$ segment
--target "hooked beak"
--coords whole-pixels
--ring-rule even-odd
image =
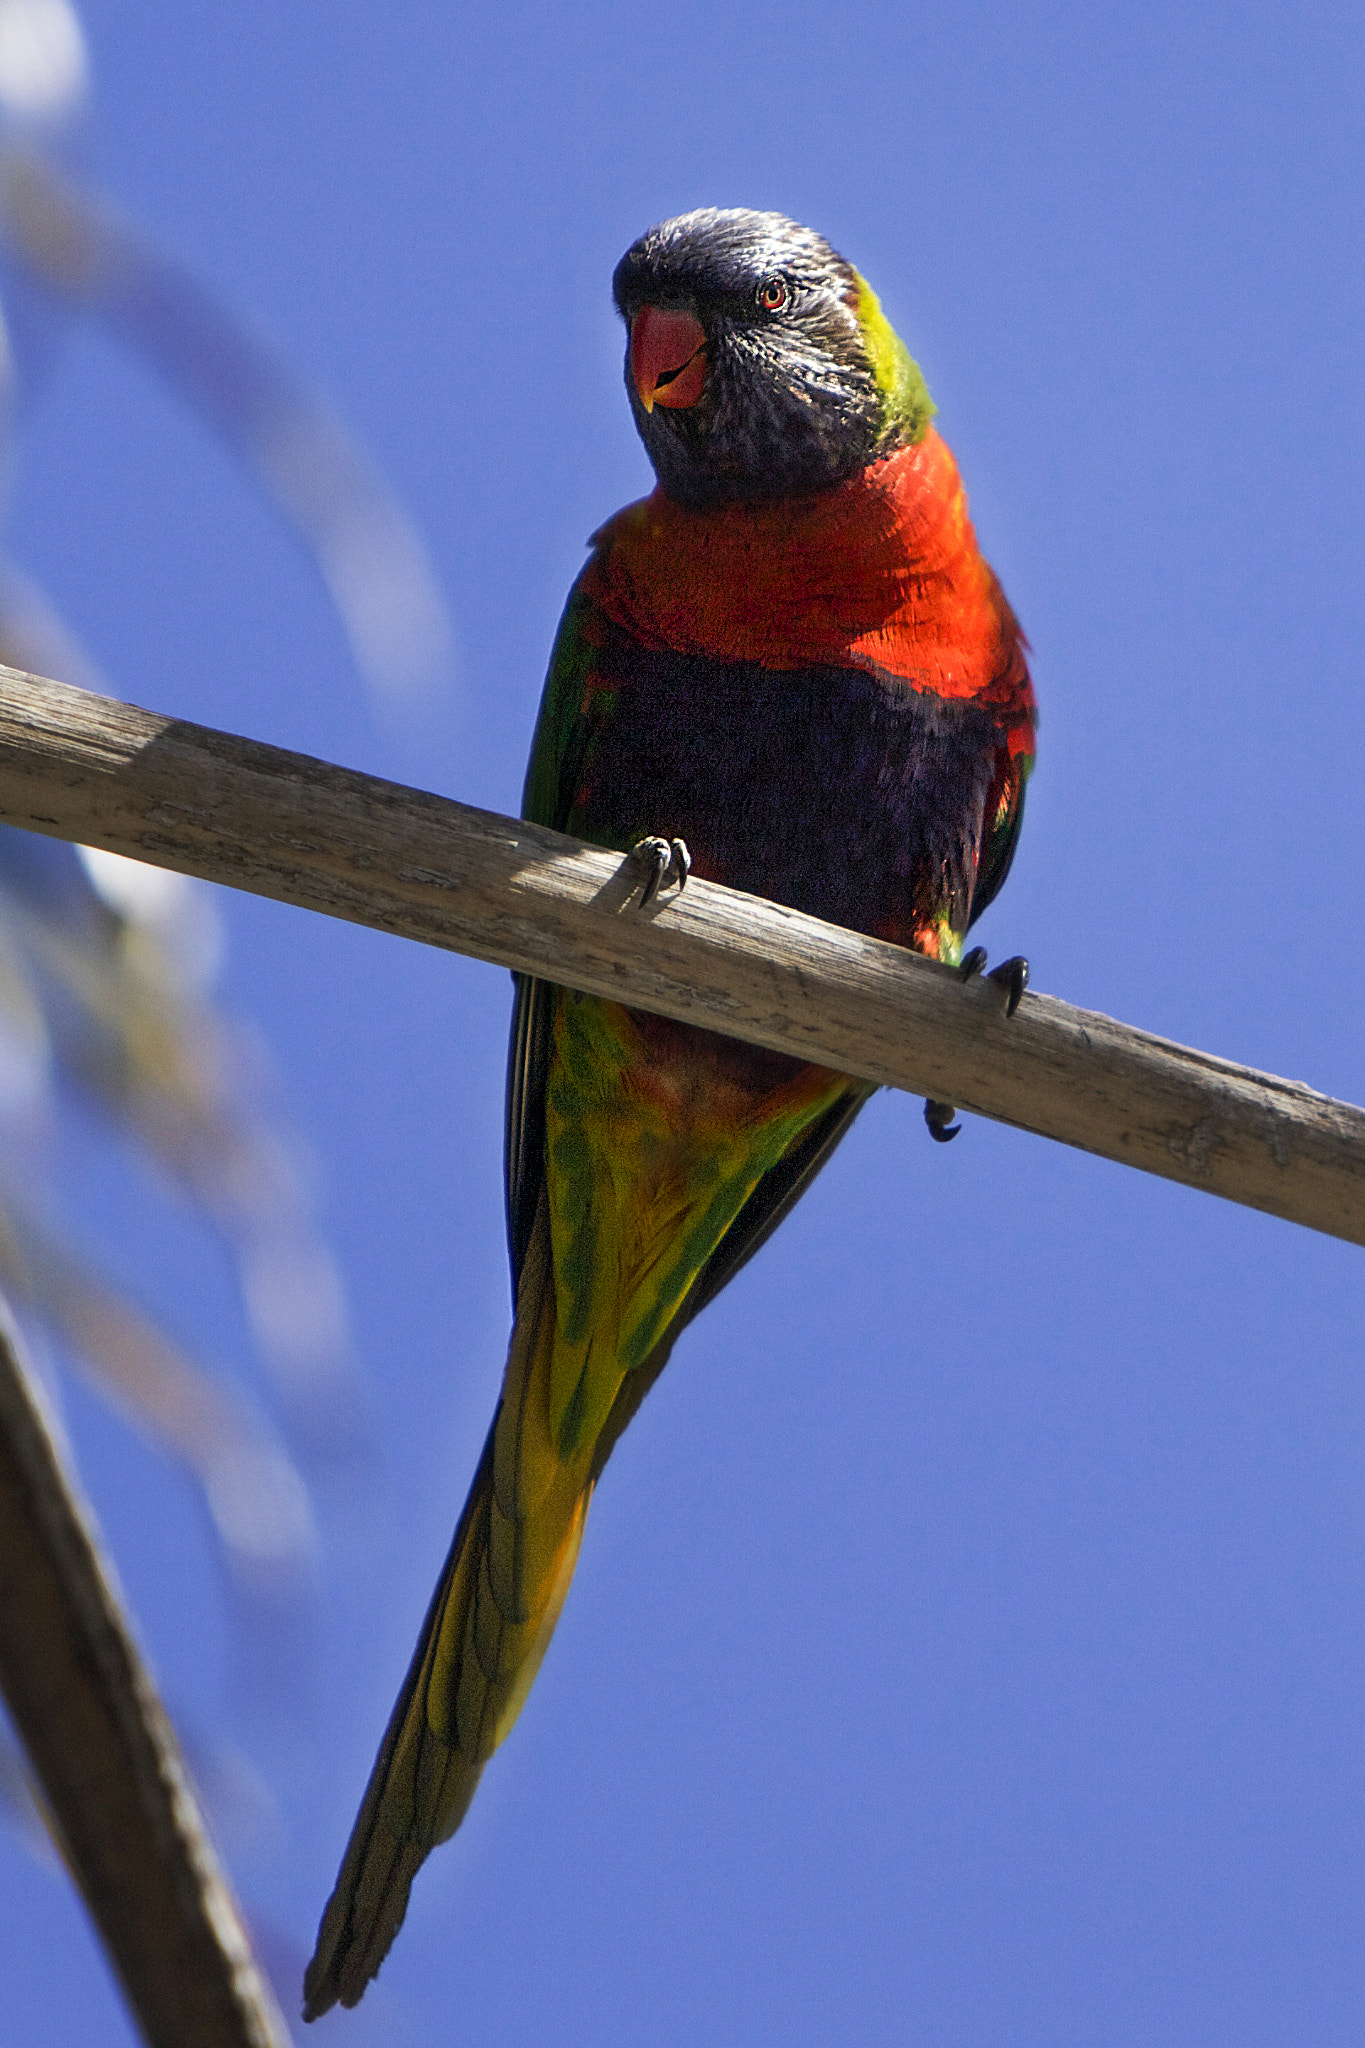
[[[631,367],[637,393],[647,414],[655,405],[682,410],[696,404],[703,392],[706,374],[706,333],[701,323],[692,313],[646,305],[633,318],[630,337]]]

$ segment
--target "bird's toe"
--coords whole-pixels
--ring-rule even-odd
[[[929,1134],[937,1143],[949,1143],[961,1131],[961,1125],[952,1121],[956,1115],[955,1105],[930,1098],[925,1100],[924,1117]]]
[[[650,835],[640,840],[631,851],[630,859],[643,871],[644,878],[641,890],[639,908],[645,909],[660,892],[670,877],[675,876],[680,893],[686,883],[693,863],[685,841],[676,837],[669,839],[656,835]]]
[[[1026,956],[1014,956],[990,973],[986,978],[1004,989],[1006,996],[1005,1016],[1013,1017],[1027,988],[1029,980],[1029,964]]]

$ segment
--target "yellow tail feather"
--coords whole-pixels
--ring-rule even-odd
[[[575,1568],[593,1484],[591,1443],[573,1460],[560,1459],[549,1437],[549,1384],[555,1344],[555,1306],[546,1204],[543,1199],[523,1268],[501,1400],[415,1654],[375,1764],[305,1979],[305,2018],[314,2019],[338,2001],[352,2007],[378,1970],[403,1920],[413,1877],[432,1847],[453,1833],[466,1813],[486,1760],[507,1734],[524,1703],[557,1622]]]

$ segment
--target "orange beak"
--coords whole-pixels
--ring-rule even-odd
[[[702,394],[706,376],[706,333],[699,320],[691,313],[646,305],[639,310],[632,323],[630,342],[632,373],[640,401],[647,413],[656,405],[683,410],[696,404]]]

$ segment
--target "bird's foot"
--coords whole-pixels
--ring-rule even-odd
[[[957,1136],[963,1126],[953,1121],[957,1111],[954,1105],[930,1098],[924,1103],[924,1118],[930,1135],[936,1142],[947,1143]]]
[[[639,841],[631,851],[630,858],[645,874],[638,908],[645,909],[660,892],[671,875],[675,876],[679,893],[684,888],[691,870],[691,857],[685,841],[680,838],[665,839],[659,836],[650,836]]]
[[[1000,986],[1005,995],[1005,1017],[1013,1017],[1028,985],[1029,965],[1025,956],[1014,956],[988,974],[984,974],[987,958],[986,948],[977,945],[965,955],[957,970],[964,984],[980,976]],[[947,1143],[957,1136],[962,1126],[954,1121],[956,1110],[954,1105],[928,1097],[924,1106],[924,1117],[930,1135],[936,1142]]]
[[[1014,956],[983,977],[1003,988],[1006,996],[1005,1014],[1007,1018],[1013,1017],[1027,988],[1029,979],[1029,964],[1026,956]],[[964,957],[959,969],[961,979],[966,982],[983,973],[987,957],[986,949],[979,946],[974,948]]]

